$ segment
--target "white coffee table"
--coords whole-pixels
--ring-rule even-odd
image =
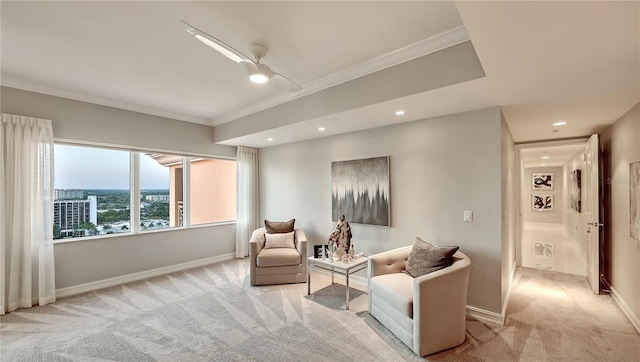
[[[346,299],[345,310],[349,310],[349,275],[368,267],[368,257],[364,256],[360,256],[354,260],[352,260],[347,263],[340,261],[336,261],[332,262],[328,259],[309,257],[308,262],[307,295],[311,295],[311,288],[310,284],[311,280],[310,276],[310,272],[312,268],[327,270],[331,271],[331,281],[334,285],[334,272],[337,272],[346,276]]]

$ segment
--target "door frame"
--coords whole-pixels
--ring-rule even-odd
[[[515,165],[516,169],[514,177],[514,205],[516,212],[515,218],[516,222],[515,237],[515,254],[516,266],[522,267],[522,234],[523,230],[522,209],[521,199],[523,190],[529,185],[525,184],[524,175],[524,169],[521,158],[521,150],[531,148],[552,147],[557,146],[582,144],[586,146],[589,137],[581,137],[577,138],[558,140],[545,140],[532,142],[516,143],[514,148],[515,152]]]

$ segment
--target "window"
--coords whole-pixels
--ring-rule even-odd
[[[191,224],[194,225],[235,220],[236,218],[236,162],[227,160],[213,159],[191,158],[190,163],[190,194],[191,216]],[[210,206],[215,204],[215,208]]]
[[[54,186],[55,190],[54,205],[54,239],[99,235],[130,232],[130,188],[129,181],[130,159],[129,152],[96,148],[91,148],[56,144],[54,149],[55,161]]]
[[[182,197],[183,191],[182,187],[176,190],[175,183],[175,169],[182,169],[183,156],[160,154],[154,154],[142,153],[140,157],[140,230],[152,230],[172,227],[183,226],[175,217],[177,204],[182,201]]]
[[[134,233],[236,220],[236,161],[207,158],[192,158],[181,155],[136,152],[72,145],[56,144],[54,183],[55,190],[54,213],[54,239],[61,239],[124,233]],[[135,197],[131,200],[132,190],[140,191]]]

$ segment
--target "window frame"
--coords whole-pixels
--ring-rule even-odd
[[[90,148],[100,148],[110,150],[129,152],[129,160],[130,221],[129,231],[121,233],[54,239],[53,243],[61,243],[119,237],[126,237],[199,228],[233,224],[237,224],[237,208],[236,211],[236,218],[232,220],[191,225],[191,209],[190,205],[191,185],[191,159],[216,159],[237,162],[237,158],[203,154],[199,154],[177,151],[131,147],[126,147],[90,142],[81,142],[70,140],[54,139],[54,145],[65,145]],[[158,229],[140,230],[140,203],[133,200],[138,200],[141,194],[140,179],[140,156],[146,153],[153,153],[172,154],[182,157],[183,179],[183,225],[179,226]],[[237,191],[237,179],[236,181],[236,193]]]

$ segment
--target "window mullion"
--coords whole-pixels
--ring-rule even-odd
[[[140,152],[130,152],[130,221],[131,219],[130,230],[133,234],[139,233],[140,229],[140,180]]]
[[[191,201],[190,197],[191,191],[191,170],[190,157],[183,157],[183,226],[187,228],[191,226]]]

